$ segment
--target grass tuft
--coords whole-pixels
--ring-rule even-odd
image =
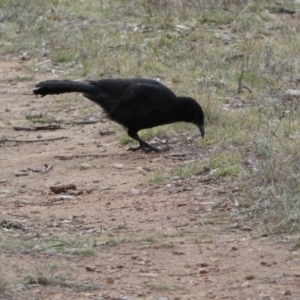
[[[8,286],[8,282],[3,273],[2,272],[1,270],[0,275],[0,294],[2,294],[6,291]]]

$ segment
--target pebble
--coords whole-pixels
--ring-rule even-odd
[[[91,165],[87,163],[81,163],[79,166],[80,170],[86,170],[91,168]]]
[[[242,284],[241,285],[242,288],[246,288],[250,286],[250,283],[247,281]]]

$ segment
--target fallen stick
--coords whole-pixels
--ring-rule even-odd
[[[61,160],[70,160],[74,158],[94,157],[101,157],[114,156],[118,155],[123,156],[123,154],[117,153],[104,153],[102,154],[92,154],[74,155],[55,155],[54,158]]]
[[[66,124],[71,124],[82,125],[95,124],[99,122],[100,121],[94,120],[83,120],[81,121],[75,121],[68,123],[63,123]]]
[[[47,60],[40,62],[35,65],[39,66],[45,64],[52,61],[50,60],[52,59],[47,59]]]
[[[54,166],[50,165],[45,164],[44,167],[41,172],[43,173],[41,174],[45,174],[49,172],[54,168],[52,167]]]
[[[110,185],[111,186],[107,186],[100,188],[96,188],[93,190],[99,190],[97,191],[101,190],[99,191],[103,190],[106,190],[113,189],[117,186],[123,185],[128,183],[126,182],[122,182],[122,183]]]
[[[98,120],[87,120],[71,121],[57,120],[54,122],[68,125],[84,125],[95,124],[99,122]]]
[[[177,277],[184,276],[192,276],[200,274],[196,272],[194,273],[180,274],[167,274],[170,276],[177,276],[175,277],[179,276]]]
[[[0,143],[11,142],[28,143],[39,142],[50,141],[63,139],[67,139],[69,137],[63,136],[62,137],[58,137],[42,139],[32,140],[25,140],[11,139],[3,138],[5,139],[0,139]]]
[[[14,130],[19,131],[23,130],[25,131],[29,131],[46,130],[50,130],[61,129],[60,125],[44,125],[42,126],[35,126],[29,127],[13,126]]]
[[[31,174],[28,172],[19,172],[15,173],[15,175],[16,177],[27,176]]]

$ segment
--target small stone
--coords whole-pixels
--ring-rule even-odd
[[[114,164],[111,166],[117,169],[123,169],[124,165],[122,164]]]
[[[206,269],[204,268],[202,269],[200,269],[199,272],[201,274],[206,274],[210,272]]]
[[[30,54],[29,56],[28,52],[24,51],[21,56],[21,58],[20,56],[21,60],[25,61],[30,59]]]
[[[33,111],[29,112],[26,116],[27,119],[42,118],[43,114],[41,112],[37,111]]]
[[[133,188],[130,190],[130,194],[134,196],[135,196],[140,194],[140,190],[135,188]]]
[[[76,190],[77,188],[75,184],[67,184],[63,185],[57,185],[51,186],[49,187],[52,192],[56,194],[60,193],[64,193],[68,190]]]
[[[284,94],[285,96],[300,97],[300,90],[290,89],[288,89]]]
[[[250,286],[250,283],[247,281],[242,284],[241,285],[242,288],[246,288]]]
[[[114,283],[114,279],[112,277],[108,277],[107,279],[106,277],[106,283],[109,284],[113,284]]]
[[[74,197],[67,195],[60,195],[56,197],[56,200],[62,201],[69,200],[73,200],[74,198]]]
[[[41,251],[42,249],[43,248],[39,245],[35,245],[32,249],[34,251]]]
[[[140,276],[145,277],[147,277],[154,278],[159,276],[159,274],[153,273],[140,273]]]
[[[80,170],[86,170],[91,168],[91,165],[87,163],[81,163],[79,166]]]
[[[200,263],[196,265],[198,268],[199,266],[203,268],[211,266],[210,265],[210,264],[203,262],[204,263]]]
[[[268,285],[269,284],[276,284],[277,283],[276,279],[271,279],[273,278],[267,280]]]
[[[102,136],[105,135],[111,135],[117,133],[115,131],[107,130],[103,130],[99,132],[101,136],[102,134]]]
[[[242,231],[252,231],[252,228],[248,226],[244,226],[239,229]]]
[[[289,296],[293,295],[292,294],[291,290],[287,290],[283,292],[283,295]]]
[[[244,278],[247,280],[252,280],[256,277],[253,275],[248,275]]]
[[[173,251],[173,254],[176,255],[184,255],[185,253],[181,251]]]

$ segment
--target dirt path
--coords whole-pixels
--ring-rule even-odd
[[[0,237],[2,247],[0,261],[2,276],[10,283],[0,298],[7,299],[300,299],[300,269],[299,254],[288,240],[277,242],[262,236],[258,228],[260,224],[252,222],[244,223],[237,213],[230,219],[230,213],[234,212],[234,186],[209,177],[204,173],[184,181],[177,176],[160,181],[157,174],[166,174],[187,163],[205,156],[205,149],[199,149],[194,143],[187,144],[186,135],[178,136],[172,151],[162,154],[129,153],[119,142],[115,125],[109,121],[88,125],[77,125],[63,124],[59,130],[33,131],[16,131],[10,126],[29,124],[24,121],[27,114],[32,111],[45,112],[59,119],[80,120],[80,111],[95,106],[77,94],[76,102],[64,104],[65,96],[54,100],[49,97],[38,99],[30,95],[33,83],[19,81],[17,77],[29,75],[23,65],[17,62],[2,62],[0,76],[2,80],[0,87],[0,120],[1,138],[14,139],[44,139],[64,136],[69,138],[53,141],[30,143],[8,142],[0,143],[0,219],[3,232]],[[81,193],[60,201],[50,190],[49,185],[73,183]],[[40,169],[46,164],[54,167],[46,174],[32,172],[27,176],[16,177],[15,173],[28,168]],[[50,74],[39,76],[39,80],[52,78]],[[100,131],[112,131],[111,135],[99,135]],[[101,117],[101,111],[95,107],[95,115]],[[68,156],[69,160],[61,160],[56,156]],[[169,155],[173,153],[184,153],[184,156]],[[17,78],[5,83],[4,78]],[[31,278],[32,284],[24,284],[27,279]]]

